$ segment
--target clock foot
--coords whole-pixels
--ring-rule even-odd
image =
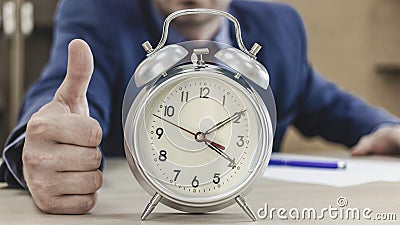
[[[243,197],[239,195],[235,199],[236,201],[239,205],[252,220],[255,221],[257,220],[255,215],[249,206],[245,201]]]
[[[156,193],[152,198],[146,207],[142,214],[141,219],[141,220],[145,220],[150,213],[154,210],[155,206],[158,204],[162,197],[161,196],[159,193]]]

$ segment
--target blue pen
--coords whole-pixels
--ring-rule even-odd
[[[275,159],[271,159],[269,162],[269,166],[284,166],[305,167],[317,168],[332,169],[345,169],[347,165],[347,163],[343,161],[321,161],[301,160],[293,160]]]

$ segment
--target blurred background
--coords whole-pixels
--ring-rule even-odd
[[[308,36],[309,58],[315,69],[334,82],[341,88],[362,98],[369,103],[386,109],[396,115],[400,117],[400,0],[304,0],[300,1],[290,0],[279,0],[289,4],[296,8],[302,16],[305,24]],[[36,80],[47,61],[52,37],[53,14],[57,4],[58,0],[0,0],[0,138],[0,144],[3,145],[10,131],[14,127],[20,105],[24,94],[28,87]],[[304,138],[295,129],[291,128],[285,137],[285,141],[282,149],[287,152],[299,152],[312,149],[327,154],[333,151],[344,151],[343,146],[328,143],[318,138]]]
[[[36,80],[47,61],[52,37],[53,16],[58,0],[0,0],[0,143],[2,147],[6,139],[11,130],[14,126],[23,97],[25,92],[32,83]]]

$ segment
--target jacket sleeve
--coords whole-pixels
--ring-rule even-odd
[[[303,24],[299,15],[298,19],[303,47],[303,65],[301,69],[301,78],[304,82],[299,94],[300,108],[294,120],[294,124],[305,136],[313,136],[318,135],[330,141],[340,143],[350,147],[356,144],[361,137],[372,132],[379,126],[383,124],[399,124],[400,120],[383,109],[376,107],[370,106],[361,99],[354,96],[342,90],[316,72],[308,62],[307,57],[306,37]]]
[[[56,13],[53,40],[49,61],[38,80],[30,88],[25,97],[16,127],[12,132],[5,144],[3,152],[3,163],[0,168],[0,181],[6,181],[11,187],[22,187],[26,188],[26,184],[23,178],[22,163],[22,150],[24,141],[26,125],[32,115],[36,112],[44,105],[52,100],[55,92],[65,77],[67,65],[67,57],[68,45],[71,40],[78,38],[85,40],[91,48],[94,56],[95,69],[88,90],[87,95],[91,117],[95,118],[100,124],[103,130],[103,136],[106,136],[109,132],[110,123],[109,119],[111,111],[112,87],[116,81],[116,64],[118,57],[111,49],[116,49],[115,43],[113,37],[115,33],[105,6],[100,2],[107,2],[104,0],[90,0],[85,1],[75,0],[65,0],[60,2]]]
[[[350,147],[356,144],[361,137],[372,132],[379,126],[383,124],[396,124],[400,123],[398,119],[385,110],[367,105],[364,101],[340,89],[332,83],[328,81],[307,66],[307,84],[302,95],[301,101],[302,101],[300,112],[297,116],[294,123],[297,128],[306,136],[311,136],[318,135],[330,141],[340,143]]]

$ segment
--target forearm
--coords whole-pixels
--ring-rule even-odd
[[[310,69],[309,75],[310,77],[307,89],[302,99],[302,108],[295,121],[295,125],[304,134],[308,136],[318,135],[330,141],[341,143],[349,147],[353,146],[358,142],[360,138],[372,132],[382,124],[393,124],[400,123],[399,119],[382,109],[370,106],[360,99],[352,95],[341,90],[333,84],[316,74]]]

